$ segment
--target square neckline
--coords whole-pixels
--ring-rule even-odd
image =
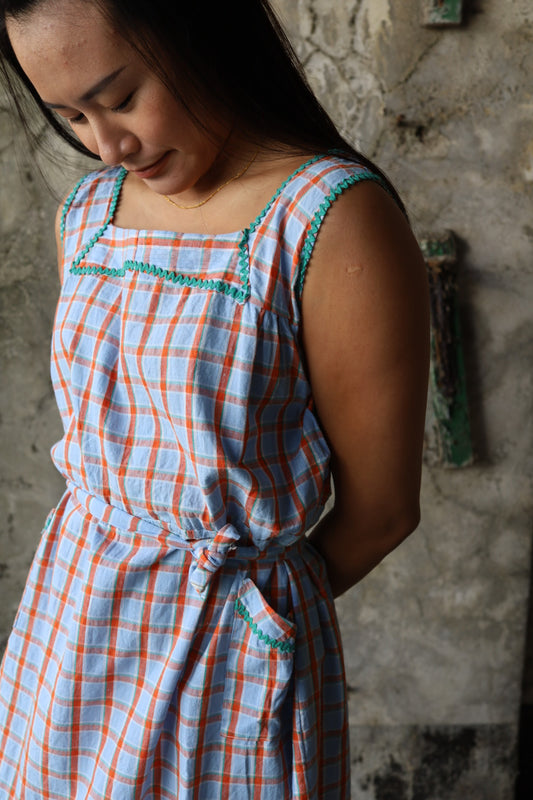
[[[194,240],[207,240],[240,241],[256,229],[261,223],[287,185],[298,175],[308,167],[322,159],[328,157],[326,154],[317,154],[304,162],[289,175],[276,190],[267,203],[251,223],[238,230],[220,233],[183,232],[166,229],[134,228],[116,225],[114,219],[120,200],[124,180],[129,173],[124,167],[119,167],[108,209],[107,218],[101,231],[108,229],[118,238],[128,238],[137,240],[156,237],[170,241],[189,239]]]

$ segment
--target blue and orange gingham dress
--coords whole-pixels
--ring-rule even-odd
[[[2,665],[0,680],[0,800],[288,800],[343,800],[349,797],[349,760],[344,676],[340,639],[323,563],[303,535],[318,519],[330,492],[329,449],[315,414],[300,345],[300,297],[315,238],[331,204],[348,186],[377,177],[361,166],[330,155],[311,158],[285,182],[253,224],[244,231],[216,236],[121,229],[112,224],[125,173],[122,168],[103,169],[82,179],[67,200],[62,219],[64,274],[53,334],[52,376],[65,434],[52,450],[53,460],[66,479],[67,491],[46,521]]]

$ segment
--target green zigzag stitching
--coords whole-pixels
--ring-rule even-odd
[[[243,289],[238,289],[221,280],[203,279],[159,268],[154,265],[127,260],[121,269],[109,268],[93,265],[79,266],[81,261],[101,236],[113,218],[122,184],[127,173],[123,168],[114,186],[110,207],[107,218],[101,227],[91,238],[73,262],[70,271],[74,275],[97,274],[101,275],[123,277],[128,270],[151,274],[181,285],[205,288],[213,290],[232,297],[239,302],[244,302],[249,296],[250,291],[249,278],[249,260],[248,245],[250,229],[246,229],[239,244],[239,275]],[[65,203],[64,216],[66,216],[67,210],[84,178],[82,178],[78,183]]]
[[[251,225],[248,232],[253,233],[258,226],[262,221],[276,200],[292,179],[308,167],[325,157],[323,154],[312,157],[299,167],[284,181],[274,194],[270,200]]]
[[[246,283],[249,268],[246,262],[241,268],[241,279],[244,285],[244,289],[238,289],[221,280],[197,278],[168,270],[150,264],[126,260],[122,269],[110,268],[93,265],[71,267],[70,272],[77,275],[96,274],[101,275],[123,277],[127,271],[140,272],[162,278],[178,284],[193,287],[198,287],[210,289],[232,297],[241,303],[247,298]]]
[[[115,212],[122,184],[126,176],[127,171],[121,167],[121,171],[115,183],[113,190],[111,202],[107,217],[103,224],[96,233],[92,236],[72,263],[70,271],[75,272],[79,264],[102,235],[112,220]]]
[[[124,267],[131,270],[153,275],[178,284],[193,287],[198,287],[210,289],[232,297],[242,303],[246,298],[246,294],[245,290],[230,286],[227,282],[220,280],[201,278],[174,272],[149,264],[145,264],[140,262],[126,261]],[[247,272],[247,264],[245,268]]]
[[[243,287],[240,293],[242,297],[243,302],[249,298],[250,294],[250,275],[249,252],[248,244],[249,244],[250,229],[245,229],[241,240],[239,244],[239,261],[240,269],[239,273],[241,282]]]
[[[74,274],[96,274],[112,276],[124,276],[126,268],[132,268],[153,274],[183,285],[196,286],[213,289],[234,297],[238,301],[243,302],[250,296],[249,253],[248,248],[250,234],[254,232],[267,214],[273,204],[293,178],[310,166],[323,158],[322,154],[311,158],[295,170],[281,185],[264,208],[248,228],[244,230],[239,249],[240,277],[243,289],[239,290],[222,281],[215,281],[204,279],[197,279],[189,276],[160,269],[152,265],[127,261],[122,270],[93,266],[79,267],[80,262],[101,236],[113,218],[118,200],[119,192],[127,172],[123,169],[118,177],[113,192],[112,200],[108,216],[104,224],[89,241],[71,265],[70,272]],[[62,237],[64,233],[64,223],[67,212],[81,184],[85,178],[82,178],[76,185],[65,203],[62,216],[61,225]]]
[[[237,598],[235,602],[235,609],[240,616],[244,619],[250,628],[258,637],[262,641],[273,649],[278,649],[282,652],[295,652],[295,646],[294,642],[288,641],[284,642],[273,638],[261,630],[253,620],[243,603]]]
[[[81,275],[94,274],[110,276],[118,276],[123,277],[126,272],[126,266],[121,269],[111,268],[93,265],[89,265],[85,266],[70,267],[70,273]]]
[[[61,242],[64,242],[65,227],[66,221],[66,216],[71,205],[81,185],[85,179],[83,176],[76,184],[71,192],[66,199],[63,206],[60,223],[60,234]]]
[[[344,179],[332,189],[330,193],[320,205],[312,221],[303,245],[299,263],[297,285],[296,283],[297,297],[300,298],[302,293],[307,269],[313,250],[320,227],[328,210],[336,199],[348,188],[358,182],[365,180],[372,180],[380,184],[386,191],[390,191],[384,181],[377,175],[369,170],[363,170]]]

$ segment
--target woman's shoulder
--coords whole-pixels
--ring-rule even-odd
[[[308,159],[295,171],[294,175],[317,186],[330,187],[335,187],[344,182],[355,182],[363,180],[373,180],[385,185],[385,182],[378,168],[361,156],[350,158],[335,151],[324,154],[319,154]]]
[[[320,274],[321,279],[332,279],[338,267],[342,274],[334,279],[341,286],[345,270],[349,275],[360,260],[370,263],[384,248],[384,240],[393,244],[392,249],[409,253],[410,258],[418,260],[417,248],[401,202],[378,168],[365,160],[351,160],[335,154],[329,154],[307,163],[289,188],[290,195],[285,201],[290,213],[285,235],[296,242],[294,249],[298,262],[297,280],[295,285],[297,297],[301,298],[311,260],[314,274]],[[394,259],[386,258],[386,264],[394,264]]]
[[[378,169],[365,159],[349,158],[336,152],[314,155],[301,163],[281,185],[272,201],[281,200],[281,204],[288,212],[295,212],[309,220],[319,216],[323,217],[337,198],[353,185],[363,182],[375,182],[388,192],[390,188]]]
[[[282,230],[286,237],[299,242],[302,236],[306,237],[306,246],[311,246],[325,218],[333,206],[340,208],[341,217],[350,214],[349,204],[345,202],[343,196],[353,194],[346,191],[358,184],[373,184],[380,195],[390,195],[396,200],[393,189],[383,176],[380,170],[366,159],[349,158],[335,151],[324,154],[317,154],[300,161],[293,170],[278,186],[277,190],[252,227],[259,225],[270,231],[273,229]],[[338,202],[342,196],[344,202]]]
[[[339,151],[334,150],[325,153],[319,154],[309,158],[302,166],[306,173],[326,176],[330,175],[334,176],[341,174],[349,175],[367,172],[369,175],[372,174],[372,166],[370,162],[362,156],[354,154],[352,158]],[[378,171],[376,166],[375,170],[376,176]]]

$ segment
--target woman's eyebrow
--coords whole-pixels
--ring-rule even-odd
[[[125,69],[126,65],[123,66],[114,71],[102,79],[82,95],[78,100],[80,102],[87,102],[92,99],[111,84],[114,79]],[[48,108],[55,109],[63,109],[67,107],[61,104],[50,103],[43,100],[43,104]]]

